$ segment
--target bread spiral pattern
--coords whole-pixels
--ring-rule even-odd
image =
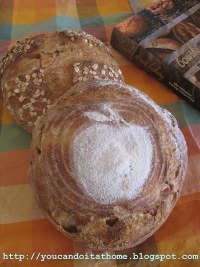
[[[174,117],[167,111],[159,107],[146,95],[134,88],[121,82],[100,80],[76,84],[53,104],[48,110],[46,116],[39,119],[34,130],[32,145],[33,155],[29,171],[29,176],[38,202],[49,219],[63,234],[71,237],[94,249],[105,249],[118,250],[136,245],[142,242],[155,232],[164,222],[168,217],[176,202],[185,177],[187,166],[187,150],[185,141]],[[104,128],[107,132],[105,138],[99,135],[100,140],[107,142],[106,137],[110,138],[111,132],[116,133],[116,139],[123,140],[123,135],[127,134],[126,139],[130,137],[137,142],[137,151],[143,150],[144,164],[150,163],[147,176],[136,193],[132,194],[121,194],[122,190],[132,190],[135,182],[129,181],[132,187],[118,188],[115,172],[107,178],[114,182],[108,184],[106,180],[99,181],[101,174],[97,171],[94,177],[90,177],[92,185],[84,185],[87,179],[84,174],[91,175],[93,159],[98,170],[98,161],[90,156],[92,150],[88,150],[92,143],[96,144],[94,133],[102,132]],[[120,159],[120,146],[116,152],[110,154],[115,157],[111,162],[116,162],[116,173],[122,170],[128,156]],[[133,158],[131,143],[127,143],[129,154]],[[99,147],[99,155],[104,152],[102,143]],[[82,152],[83,168],[78,160]],[[144,128],[150,141],[145,139]],[[141,135],[144,139],[138,139],[134,135]],[[144,158],[151,154],[151,161]],[[116,187],[119,193],[118,198],[115,193]],[[105,169],[114,167],[106,165]],[[105,186],[110,186],[106,192]],[[99,159],[99,166],[103,161]],[[145,145],[149,151],[145,151]],[[122,129],[121,135],[117,136]],[[136,140],[142,140],[142,143]],[[111,192],[113,187],[113,196]]]

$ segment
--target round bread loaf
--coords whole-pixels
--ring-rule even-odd
[[[96,38],[82,31],[71,31],[67,30],[65,31],[37,35],[18,42],[6,55],[2,62],[1,69],[1,85],[7,107],[18,125],[31,132],[38,117],[45,113],[47,108],[60,96],[73,85],[78,82],[94,79],[104,79],[123,80],[122,74],[116,62],[112,56],[110,50],[100,41]]]
[[[174,207],[180,192],[185,177],[187,165],[187,150],[185,141],[174,117],[167,111],[159,107],[148,97],[136,89],[125,84],[109,80],[105,81],[100,80],[76,84],[50,107],[45,116],[38,120],[33,133],[32,148],[33,154],[29,172],[30,180],[36,197],[42,209],[50,220],[64,235],[69,236],[93,249],[101,249],[118,250],[134,246],[142,242],[154,233],[165,221]]]

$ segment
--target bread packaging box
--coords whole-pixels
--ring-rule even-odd
[[[164,83],[175,91],[178,95],[183,97],[196,107],[200,109],[200,5],[199,0],[185,1],[187,0],[158,0],[151,5],[116,25],[112,33],[111,42],[112,46],[138,65],[143,68],[151,74],[158,80]]]

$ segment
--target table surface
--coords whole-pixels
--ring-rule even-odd
[[[52,255],[92,252],[63,236],[47,221],[37,206],[31,190],[27,176],[27,172],[30,156],[30,149],[31,135],[16,125],[8,113],[2,100],[2,95],[0,99],[2,108],[1,113],[2,120],[0,138],[0,266],[49,266],[88,266],[102,267],[113,266],[165,266],[169,267],[200,266],[200,142],[200,112],[192,107],[176,95],[169,89],[160,83],[126,59],[111,47],[113,55],[119,64],[127,83],[138,88],[152,98],[155,102],[169,110],[175,116],[184,135],[188,146],[189,165],[185,184],[178,202],[170,216],[163,226],[151,237],[145,242],[134,248],[116,254],[122,254],[143,253],[143,255],[168,254],[175,254],[180,258],[184,255],[192,255],[199,254],[199,260],[184,260],[180,259],[174,260],[153,261],[147,260],[67,260],[47,260],[43,262],[35,259],[31,262],[30,258],[33,253],[38,253]],[[16,40],[33,33],[37,33],[67,29],[83,29],[89,33],[94,35],[109,45],[111,33],[115,24],[130,16],[131,10],[128,0],[76,0],[29,0],[0,0],[0,60],[7,50]],[[9,253],[23,254],[30,257],[20,262],[16,260],[6,260]]]

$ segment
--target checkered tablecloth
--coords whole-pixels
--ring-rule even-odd
[[[40,266],[56,267],[65,266],[102,267],[113,266],[130,267],[134,266],[141,267],[155,266],[166,267],[200,267],[200,112],[193,108],[188,104],[177,97],[174,93],[126,59],[116,51],[111,48],[113,54],[123,72],[126,83],[138,88],[149,96],[160,105],[171,111],[177,119],[187,141],[189,157],[189,165],[185,184],[180,198],[175,208],[166,222],[154,235],[141,245],[126,251],[117,252],[131,257],[132,253],[147,255],[164,254],[175,254],[181,259],[173,260],[154,261],[146,260],[67,260],[47,260],[42,262],[34,258],[33,262],[29,259],[34,252],[48,255],[59,255],[92,252],[63,236],[47,221],[36,204],[27,176],[27,172],[30,156],[30,149],[31,135],[16,125],[3,104],[2,96],[0,96],[1,112],[0,153],[0,266],[4,267],[27,266],[25,267]],[[10,46],[18,39],[31,34],[67,29],[83,29],[87,32],[94,35],[109,45],[111,33],[115,24],[130,16],[131,10],[128,0],[28,0],[0,0],[0,60]],[[14,255],[15,253],[27,256],[23,261],[14,260],[5,258],[10,254]],[[199,255],[199,260],[181,260],[182,255],[195,255]]]

